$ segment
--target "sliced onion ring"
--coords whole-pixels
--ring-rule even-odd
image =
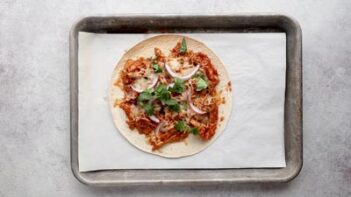
[[[131,88],[136,92],[141,93],[143,90],[135,87],[132,85]]]
[[[131,85],[131,88],[135,91],[139,93],[140,93],[146,89],[148,88],[152,88],[157,84],[158,80],[158,75],[156,75],[156,76],[153,80],[151,84],[144,89],[138,88],[133,85]]]
[[[199,64],[197,65],[196,66],[190,73],[184,76],[181,76],[176,73],[172,70],[168,64],[165,64],[165,67],[167,71],[172,77],[181,79],[182,80],[187,80],[189,79],[199,70],[200,66]]]
[[[203,111],[194,105],[191,100],[191,95],[189,90],[188,95],[188,103],[192,111],[193,111],[198,114],[204,114],[208,112],[204,111]]]
[[[158,136],[159,133],[161,129],[164,125],[166,123],[162,122],[160,123],[159,123],[155,130],[156,137],[157,136]]]
[[[157,123],[161,122],[160,121],[156,116],[152,115],[148,117],[153,121]]]

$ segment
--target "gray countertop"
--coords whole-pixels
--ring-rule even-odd
[[[57,0],[49,1],[19,0],[0,0],[0,7],[0,178],[0,196],[119,196],[163,196],[167,195],[176,196],[192,195],[201,196],[228,196],[236,194],[240,196],[351,196],[351,190],[351,36],[351,2],[347,0],[331,1],[261,1],[189,1],[185,3],[179,0],[163,1],[119,1],[115,0],[93,1],[79,1]],[[174,186],[152,188],[148,187],[102,188],[93,188],[81,184],[73,177],[70,167],[69,130],[69,86],[68,33],[73,22],[83,16],[131,13],[167,13],[168,9],[171,13],[188,14],[255,12],[275,12],[290,15],[299,21],[303,32],[304,134],[304,165],[299,177],[287,184],[246,184],[199,187],[195,186],[178,187]]]

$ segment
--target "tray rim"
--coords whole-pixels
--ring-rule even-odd
[[[74,176],[83,184],[95,186],[114,186],[135,185],[176,184],[212,184],[235,183],[260,182],[287,182],[292,180],[301,172],[303,161],[302,110],[302,35],[300,26],[297,21],[289,16],[273,13],[241,13],[239,14],[209,15],[187,15],[165,14],[132,14],[83,17],[73,24],[69,35],[70,67],[70,130],[71,168]],[[297,113],[293,117],[297,128],[293,135],[294,139],[287,139],[297,141],[294,145],[296,149],[294,153],[297,154],[293,163],[287,161],[287,166],[284,168],[244,168],[222,169],[197,169],[197,171],[212,171],[210,170],[224,171],[228,170],[246,173],[253,173],[255,176],[208,179],[204,178],[186,179],[182,179],[162,178],[150,180],[146,179],[135,180],[109,179],[100,179],[107,172],[124,171],[122,170],[108,170],[88,172],[79,172],[78,165],[78,94],[78,70],[78,33],[86,23],[96,21],[113,20],[144,19],[142,18],[162,20],[173,19],[200,19],[204,19],[208,18],[215,19],[234,19],[247,21],[254,20],[278,20],[282,23],[276,26],[280,28],[286,33],[287,69],[286,89],[288,89],[288,78],[290,75],[287,68],[293,66],[293,80],[294,85],[293,89],[286,92],[286,98],[285,105],[295,105],[294,111]],[[127,171],[164,171],[185,171],[183,170],[171,170],[167,169],[159,170],[123,170]],[[259,170],[270,171],[271,177]],[[286,121],[284,121],[285,129],[285,142],[286,140]],[[285,108],[284,116],[286,120],[289,112],[287,116]],[[288,93],[293,90],[293,94]],[[230,29],[229,32],[234,32]],[[90,177],[91,173],[94,176]],[[100,180],[96,179],[98,176]]]

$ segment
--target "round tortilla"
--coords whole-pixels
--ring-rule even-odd
[[[109,105],[112,113],[112,117],[116,127],[119,131],[132,145],[145,152],[169,158],[176,158],[188,156],[198,153],[207,148],[223,131],[230,117],[232,106],[232,93],[228,90],[227,85],[230,80],[229,75],[225,67],[218,57],[204,44],[194,39],[179,35],[160,35],[142,41],[126,52],[116,66],[113,73],[109,91]],[[220,105],[219,104],[218,123],[216,133],[210,140],[206,141],[202,140],[199,136],[190,135],[184,141],[167,144],[162,147],[158,150],[152,152],[152,147],[146,139],[145,135],[139,134],[137,130],[131,130],[126,122],[127,118],[125,112],[118,106],[114,107],[116,99],[121,99],[124,97],[124,93],[120,87],[113,85],[120,76],[120,73],[128,59],[136,59],[139,57],[149,57],[154,56],[154,48],[156,47],[162,50],[166,57],[169,52],[177,43],[182,41],[183,37],[186,39],[188,50],[192,50],[195,52],[202,52],[208,56],[218,72],[220,81],[216,88],[218,92],[222,91],[221,96],[225,98],[225,103]],[[224,119],[221,121],[222,116]]]

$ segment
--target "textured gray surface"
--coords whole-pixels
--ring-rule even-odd
[[[351,2],[347,0],[335,1],[304,1],[299,3],[295,1],[189,1],[185,4],[178,0],[160,2],[152,0],[148,1],[132,1],[128,2],[112,0],[99,1],[79,1],[57,0],[53,1],[15,0],[0,0],[0,151],[0,196],[137,196],[163,196],[167,195],[176,196],[192,195],[203,196],[228,196],[232,195],[249,196],[351,196],[351,172],[351,65],[351,13]],[[79,183],[73,176],[70,169],[69,148],[69,82],[68,53],[68,33],[72,23],[82,16],[102,14],[143,13],[165,13],[165,5],[173,13],[189,13],[193,14],[245,12],[277,12],[290,15],[299,21],[303,31],[304,81],[304,166],[300,175],[289,184],[258,184],[211,186],[207,187],[189,186],[185,187],[133,188],[90,188]]]

